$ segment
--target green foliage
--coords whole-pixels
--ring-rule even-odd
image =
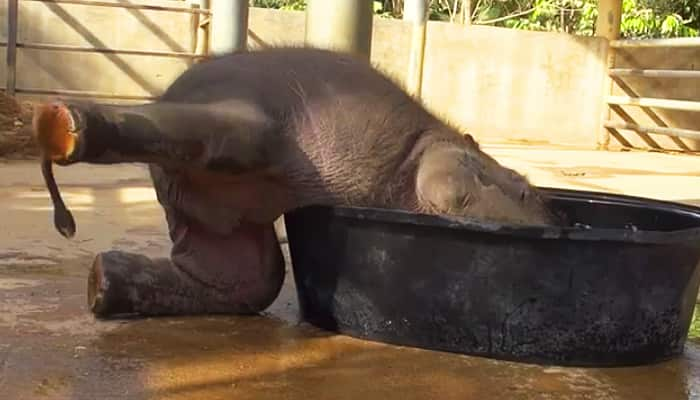
[[[700,307],[696,304],[693,315],[692,321],[689,329],[688,338],[692,340],[700,340]]]
[[[306,0],[250,0],[249,4],[252,7],[269,8],[285,10],[305,10],[306,6]]]
[[[594,1],[588,0],[535,0],[532,6],[532,11],[526,15],[519,17],[508,19],[497,25],[518,29],[545,31],[560,31],[584,35],[592,35],[595,28],[595,21],[597,17],[597,5]]]
[[[594,34],[597,15],[597,0],[472,0],[469,12],[463,13],[462,9],[468,2],[464,0],[430,0],[429,16],[431,20],[458,21],[461,15],[468,15],[473,23],[527,30],[566,32],[581,35],[590,35]],[[695,37],[699,35],[700,27],[700,0],[623,0],[623,11],[621,29],[621,35],[626,38],[650,38]],[[400,18],[403,7],[403,0],[374,0],[374,12],[379,16],[389,18]],[[305,10],[306,0],[251,0],[251,6],[292,10]]]
[[[697,0],[686,0],[687,4],[677,0],[675,8],[671,8],[669,4],[658,0],[623,0],[623,11],[621,27],[621,36],[628,38],[662,38],[698,36],[698,29],[692,26],[698,24],[698,13],[697,9],[693,11],[690,3],[700,4]],[[595,24],[597,17],[597,1],[591,0],[534,0],[533,11],[525,16],[509,19],[503,22],[502,26],[519,29],[550,31],[561,31],[583,35],[592,35],[595,29]]]
[[[698,36],[698,30],[693,28],[691,23],[694,22],[697,26],[697,19],[693,20],[688,20],[684,19],[682,14],[692,10],[686,5],[681,2],[676,2],[677,9],[671,9],[668,4],[658,1],[653,1],[623,0],[623,17],[621,29],[624,37],[636,38],[679,37],[694,36]],[[697,14],[690,13],[690,18],[696,18]],[[659,12],[655,9],[650,7],[658,6]],[[694,11],[697,13],[697,3]]]
[[[393,8],[389,5],[388,7],[385,1],[374,1],[373,4],[374,9],[374,13],[380,17],[387,18],[396,18],[397,16],[394,12]]]
[[[700,30],[700,0],[640,0],[639,3],[641,7],[655,10],[658,13],[664,15],[676,14],[680,20],[685,21],[685,25],[697,31]]]

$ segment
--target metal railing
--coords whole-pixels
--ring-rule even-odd
[[[624,120],[624,122],[617,122],[610,120],[603,121],[603,126],[625,146],[633,147],[619,134],[618,130],[629,130],[638,133],[646,143],[652,146],[653,142],[648,135],[653,134],[667,136],[674,139],[683,138],[695,140],[700,140],[700,130],[668,127],[669,126],[642,126],[635,123],[619,106],[634,106],[647,109],[652,108],[691,112],[700,112],[700,101],[695,101],[629,96],[618,96],[608,95],[605,100],[608,106]],[[700,71],[694,70],[614,68],[612,65],[607,72],[610,78],[636,77],[645,78],[672,79],[700,79]],[[630,40],[615,40],[610,42],[610,47],[613,52],[623,49],[656,48],[700,48],[700,38],[676,38],[672,39]],[[654,118],[657,125],[664,123],[658,118]]]
[[[114,8],[182,13],[192,14],[192,40],[194,47],[193,52],[161,51],[152,51],[129,49],[121,49],[102,47],[87,47],[38,43],[28,43],[18,42],[19,5],[20,0],[6,0],[8,4],[8,42],[0,42],[0,46],[6,46],[6,59],[7,65],[5,90],[8,95],[13,96],[18,93],[41,95],[62,95],[76,97],[102,98],[128,100],[152,100],[155,96],[125,95],[90,91],[57,89],[38,89],[17,87],[17,49],[27,49],[84,53],[180,58],[188,59],[192,62],[207,57],[208,53],[208,40],[210,27],[211,11],[196,4],[190,4],[190,7],[175,7],[141,4],[84,0],[21,0],[25,2],[36,2],[54,4],[69,4],[93,7]]]

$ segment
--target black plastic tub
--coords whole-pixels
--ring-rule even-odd
[[[484,224],[469,220],[376,209],[309,207],[285,215],[285,220],[302,318],[318,327],[373,341],[523,362],[583,366],[615,366],[648,364],[682,354],[698,293],[700,249],[700,208],[631,197],[569,190],[543,189],[555,206],[583,225],[561,228]]]

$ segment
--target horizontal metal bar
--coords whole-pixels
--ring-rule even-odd
[[[654,78],[700,78],[700,70],[683,70],[639,69],[628,69],[616,68],[610,70],[609,75],[618,77],[627,76]]]
[[[608,104],[625,105],[644,107],[649,107],[685,111],[700,112],[700,102],[695,101],[671,100],[667,99],[639,97],[617,96],[608,96],[606,100]]]
[[[637,124],[622,122],[605,121],[603,125],[607,128],[627,130],[650,134],[658,134],[673,137],[680,137],[690,139],[700,140],[700,131],[679,128],[661,127],[641,126]]]
[[[74,97],[87,98],[103,98],[108,99],[131,100],[155,100],[158,98],[154,96],[124,95],[120,95],[111,93],[87,91],[70,90],[62,89],[31,89],[17,88],[15,92],[20,94],[41,95],[50,95]]]
[[[75,0],[21,0],[24,1],[32,1],[44,3],[63,4],[70,4],[103,7],[121,8],[128,9],[135,9],[159,11],[179,12],[184,13],[198,14],[211,15],[211,10],[192,8],[174,7],[150,5],[125,3],[117,2],[117,3],[101,1]]]
[[[100,48],[60,45],[33,43],[17,43],[17,48],[56,51],[78,52],[89,53],[112,54],[137,55],[142,56],[153,56],[177,58],[202,58],[206,57],[205,55],[192,53],[164,51],[150,51],[123,49],[118,49]],[[6,42],[0,42],[0,46],[6,46]]]
[[[700,47],[700,38],[672,38],[668,39],[650,39],[636,40],[632,39],[614,40],[609,43],[612,48],[638,48],[661,47]]]

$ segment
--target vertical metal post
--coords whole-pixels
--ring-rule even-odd
[[[423,70],[428,14],[428,0],[405,0],[404,5],[404,20],[411,23],[412,27],[411,32],[411,43],[406,86],[407,91],[416,97],[420,98],[422,91]]]
[[[6,76],[6,93],[10,96],[14,96],[16,89],[16,50],[18,26],[18,0],[8,0],[8,40],[6,52],[6,61],[7,65]]]
[[[209,51],[209,33],[211,20],[211,16],[203,18],[199,17],[199,23],[197,27],[197,35],[195,43],[196,43],[194,53],[200,55],[208,55]],[[206,10],[210,10],[210,0],[193,0],[193,2],[199,5],[200,9]]]
[[[199,37],[198,38],[199,30],[199,26],[201,22],[201,15],[195,12],[191,14],[191,24],[190,28],[191,46],[190,50],[192,53],[196,53],[198,47],[198,43]],[[196,3],[191,3],[189,7],[196,11],[200,9],[200,4]],[[199,61],[193,58],[188,60],[188,63],[190,66]]]
[[[599,0],[598,9],[598,15],[595,32],[595,36],[606,38],[608,42],[619,39],[621,27],[622,0]],[[605,84],[602,98],[601,100],[603,109],[602,111],[600,128],[597,137],[597,146],[602,149],[607,149],[610,141],[610,132],[603,124],[612,117],[612,112],[606,101],[606,97],[612,93],[613,87],[613,81],[609,74],[610,69],[614,68],[615,62],[615,50],[609,46],[606,49],[604,62],[606,63],[604,70],[605,75],[604,80]]]
[[[460,13],[461,14],[460,18],[462,24],[467,25],[472,25],[472,18],[471,20],[473,9],[472,10],[473,4],[471,0],[462,0],[461,4]]]
[[[245,51],[247,47],[249,7],[248,0],[211,0],[211,26],[210,49],[213,54],[220,54],[235,51]]]
[[[371,45],[373,21],[373,0],[308,0],[306,11],[306,22],[305,41],[309,46],[351,53],[369,60],[371,53]]]

